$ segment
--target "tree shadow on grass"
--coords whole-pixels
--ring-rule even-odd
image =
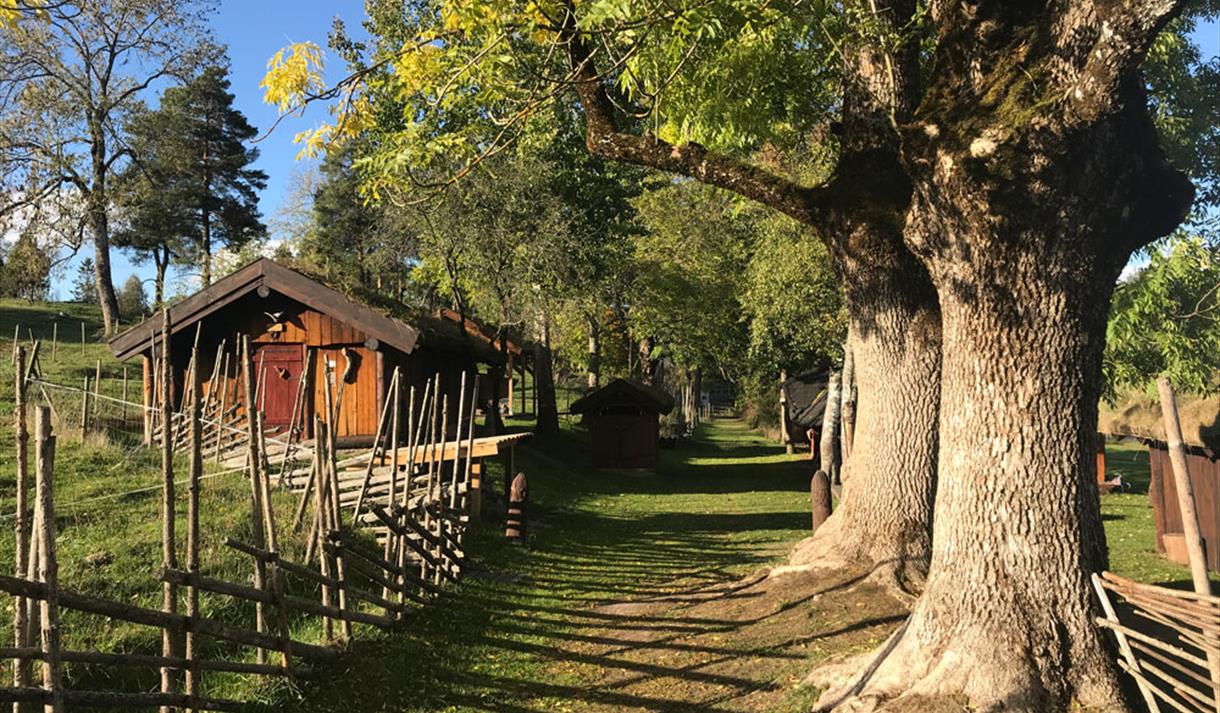
[[[714,591],[723,607],[758,607],[760,592],[728,585],[745,572],[774,560],[806,527],[807,462],[783,459],[778,448],[752,442],[733,445],[741,435],[712,430],[724,442],[699,442],[667,454],[662,472],[638,477],[615,477],[570,463],[580,454],[579,434],[567,433],[553,440],[539,440],[518,455],[537,498],[531,504],[531,517],[546,524],[532,531],[529,548],[508,547],[492,522],[473,531],[471,568],[517,574],[512,584],[498,583],[494,576],[468,577],[436,602],[416,612],[397,632],[360,632],[339,665],[322,668],[316,678],[302,682],[301,698],[283,703],[286,710],[323,711],[342,709],[384,711],[481,710],[518,712],[552,710],[559,705],[611,710],[692,710],[690,698],[659,688],[645,693],[589,683],[606,677],[619,679],[622,688],[634,681],[667,682],[743,695],[771,684],[744,671],[721,670],[741,656],[798,663],[804,655],[780,648],[733,643],[732,634],[744,624],[740,617],[683,616],[682,609],[700,603],[690,593]],[[808,606],[810,595],[769,607],[746,625]],[[642,609],[618,614],[606,602],[628,603]],[[697,706],[699,710],[731,710],[714,704]],[[683,656],[685,662],[667,662],[665,655]]]

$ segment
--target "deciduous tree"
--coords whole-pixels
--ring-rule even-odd
[[[114,329],[118,311],[110,264],[111,218],[110,181],[129,155],[122,123],[150,87],[167,78],[187,76],[203,57],[212,53],[201,14],[208,4],[199,0],[91,0],[44,3],[17,3],[6,10],[13,17],[0,28],[0,172],[6,204],[0,206],[0,213],[69,192],[86,205],[81,219],[95,248],[95,285],[107,333]]]

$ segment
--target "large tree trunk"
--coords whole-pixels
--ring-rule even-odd
[[[905,236],[936,285],[942,312],[944,339],[938,487],[934,518],[932,563],[926,588],[901,636],[860,697],[894,701],[886,709],[901,710],[927,698],[950,697],[974,710],[1052,713],[1080,705],[1110,711],[1126,709],[1112,655],[1094,623],[1088,576],[1106,567],[1107,558],[1092,457],[1107,311],[1115,280],[1133,250],[1177,226],[1190,200],[1189,183],[1165,165],[1135,74],[1114,81],[1112,96],[1093,94],[1123,58],[1109,54],[1116,36],[1127,50],[1143,41],[1123,13],[1138,12],[1144,5],[1093,7],[1090,2],[1036,9],[993,1],[972,6],[942,6],[936,79],[903,148],[915,188]],[[1091,11],[1106,11],[1108,30],[1090,23]],[[1057,30],[1067,33],[1072,42],[1046,37]],[[1075,66],[1091,80],[1079,86]]]
[[[909,588],[921,582],[931,557],[932,506],[936,488],[937,454],[937,420],[939,411],[940,317],[930,283],[909,254],[904,255],[909,272],[895,271],[848,291],[851,322],[850,333],[858,390],[853,448],[843,464],[841,505],[813,536],[801,542],[789,557],[792,565],[830,566],[874,565]]]

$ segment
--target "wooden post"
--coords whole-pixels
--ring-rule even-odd
[[[37,451],[36,474],[36,501],[39,512],[39,566],[47,594],[40,603],[42,667],[43,686],[47,691],[48,697],[44,706],[44,713],[61,713],[64,709],[61,664],[61,635],[59,619],[59,594],[56,546],[56,528],[53,499],[53,464],[55,449],[55,437],[52,433],[50,408],[41,406],[37,408],[36,425]]]
[[[190,390],[191,394],[189,430],[190,448],[186,552],[186,567],[190,577],[187,590],[186,617],[193,619],[199,616],[199,596],[196,582],[200,572],[199,552],[200,536],[199,509],[200,485],[203,468],[201,415],[202,405],[197,367],[192,367],[190,374]],[[185,638],[185,657],[187,661],[184,691],[191,705],[186,709],[192,713],[196,710],[193,702],[199,693],[200,677],[197,643],[194,632],[188,626]]]
[[[100,416],[100,384],[102,377],[100,359],[96,360],[95,377],[93,387],[92,424],[93,430],[99,430]]]
[[[832,512],[832,499],[830,479],[824,470],[819,469],[811,479],[810,489],[811,493],[812,533],[816,533],[819,527],[828,519]]]
[[[378,451],[381,446],[387,425],[390,421],[389,417],[391,410],[391,399],[386,399],[381,412],[365,472],[353,511],[353,520],[359,518],[363,504],[377,460]],[[397,370],[393,382],[395,388],[397,383]]]
[[[386,502],[387,511],[392,511],[397,498],[399,459],[398,453],[400,424],[400,398],[401,394],[400,371],[396,365],[391,380],[391,386],[392,414],[390,436],[390,482]],[[397,539],[393,531],[387,530],[383,557],[388,562],[395,562],[397,558],[395,544]],[[393,593],[388,586],[383,586],[383,597],[388,600],[392,598]],[[394,612],[387,608],[386,616],[394,616]],[[406,478],[410,478],[409,471]]]
[[[175,491],[173,464],[172,404],[172,373],[170,339],[171,327],[169,312],[167,307],[163,312],[161,347],[160,407],[163,495],[161,504],[163,557],[162,566],[168,569],[177,569]],[[162,582],[163,592],[163,611],[174,615],[177,610],[177,588],[173,582]],[[177,688],[176,671],[165,665],[161,670],[161,693],[175,693]],[[173,657],[177,655],[174,631],[165,628],[162,637],[162,656]],[[169,713],[171,707],[164,704],[161,708],[162,713]]]
[[[85,324],[82,320],[80,323],[81,347],[81,354],[84,355],[86,350],[85,347]]]
[[[470,402],[469,412],[467,416],[468,421],[467,434],[467,444],[465,466],[463,481],[466,489],[465,501],[463,509],[467,512],[472,521],[480,514],[476,510],[476,498],[480,500],[479,505],[481,509],[481,492],[478,491],[477,484],[473,479],[473,446],[475,423],[475,411],[478,400],[479,378],[477,372],[473,379]]]
[[[315,446],[314,455],[314,476],[317,481],[315,491],[315,527],[311,544],[316,548],[319,560],[319,570],[325,579],[330,580],[329,560],[324,546],[327,517],[325,511],[328,498],[326,492],[329,487],[329,480],[325,475],[323,466],[324,454],[329,438],[326,432],[326,426],[321,417],[315,414],[314,419]],[[328,616],[323,618],[324,640],[328,644],[334,640],[333,620]],[[330,586],[324,580],[321,591],[322,604],[329,608],[332,600]]]
[[[228,354],[226,350],[222,357],[223,363],[220,372],[220,387],[221,393],[215,429],[215,461],[218,465],[221,461],[222,444],[225,434],[224,428],[229,388],[228,371]]]
[[[255,469],[254,473],[259,475],[260,497],[262,508],[262,519],[265,529],[266,549],[270,556],[268,577],[275,607],[279,634],[285,644],[281,652],[281,665],[286,675],[291,669],[291,632],[289,626],[288,612],[285,603],[284,585],[279,565],[278,539],[276,529],[273,504],[271,500],[271,490],[269,469],[265,463],[263,468]],[[260,434],[262,432],[263,414],[259,412],[258,417]]]
[[[247,334],[241,336],[241,363],[247,428],[247,455],[246,459],[251,490],[252,522],[254,545],[261,549],[265,549],[265,530],[259,472],[262,464],[259,448],[258,417],[255,411],[255,388],[250,340]],[[255,568],[254,587],[261,590],[266,588],[266,565],[262,559],[254,558]],[[257,631],[261,634],[267,633],[266,609],[264,603],[258,602],[256,606],[256,621]],[[261,664],[266,663],[268,650],[259,647],[256,654],[256,661]]]
[[[20,340],[19,334],[20,330],[20,325],[18,322],[14,329],[12,356],[13,363],[17,362],[16,361],[17,351]]]
[[[15,362],[15,408],[14,412],[16,457],[15,510],[15,577],[25,578],[28,565],[27,556],[30,534],[28,491],[28,427],[26,397],[27,392],[25,379],[26,353],[24,347],[18,347]],[[31,646],[28,629],[27,604],[23,598],[14,599],[14,616],[13,621],[14,645],[17,649]],[[22,688],[31,686],[31,669],[29,659],[14,659],[13,687]],[[21,713],[29,708],[20,703],[14,703],[13,713]]]
[[[85,376],[83,382],[81,408],[80,427],[80,435],[82,444],[86,437],[88,429],[88,401],[90,390],[90,377]]]
[[[1189,472],[1174,391],[1168,378],[1161,377],[1157,381],[1167,442],[1185,541],[1195,593],[1208,596],[1212,595],[1203,541],[1199,528],[1192,483]],[[1220,713],[1220,656],[1213,650],[1207,650],[1208,666],[1216,708]]]

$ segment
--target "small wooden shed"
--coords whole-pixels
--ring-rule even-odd
[[[785,445],[809,445],[808,433],[812,429],[816,432],[820,429],[828,392],[829,370],[811,370],[782,380],[780,387],[781,432]]]
[[[171,336],[170,356],[175,402],[179,401],[197,329],[199,334],[200,371],[208,389],[214,372],[236,384],[239,372],[235,348],[241,335],[249,335],[260,382],[258,404],[268,431],[283,431],[296,424],[309,437],[314,413],[324,413],[326,372],[332,373],[331,398],[337,396],[339,380],[343,382],[336,432],[342,447],[365,447],[374,437],[394,367],[401,368],[404,386],[420,389],[439,372],[442,392],[455,404],[463,372],[472,376],[480,364],[499,364],[502,358],[483,341],[471,338],[458,324],[430,316],[405,317],[406,308],[347,295],[297,271],[263,257],[170,307]],[[113,338],[108,345],[119,360],[140,356],[144,365],[144,404],[153,404],[153,357],[161,354],[162,314],[158,313]],[[296,405],[299,381],[306,377],[305,404]],[[237,402],[236,392],[228,403]]]
[[[1149,498],[1154,509],[1157,551],[1184,565],[1187,561],[1181,516],[1159,403],[1143,394],[1131,394],[1114,408],[1103,408],[1099,415],[1099,430],[1109,436],[1121,436],[1137,438],[1148,446],[1150,466]],[[1220,434],[1220,398],[1179,397],[1179,416],[1187,449],[1187,463],[1209,570],[1220,571]]]
[[[659,416],[670,412],[674,405],[672,398],[664,391],[638,381],[619,378],[575,401],[569,407],[570,413],[583,414],[589,433],[590,454],[595,468],[655,468],[658,462],[659,448]]]

